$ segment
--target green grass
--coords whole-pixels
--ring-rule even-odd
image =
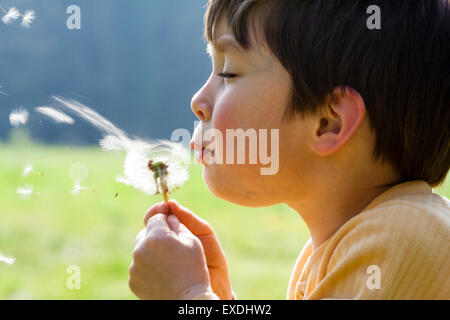
[[[127,286],[129,266],[136,234],[143,228],[142,218],[148,208],[163,199],[157,196],[148,196],[127,186],[115,182],[115,176],[122,173],[123,154],[105,153],[96,148],[67,148],[30,145],[22,148],[0,145],[0,251],[17,259],[15,264],[10,266],[0,263],[0,299],[136,299]],[[214,197],[207,189],[202,180],[201,166],[193,164],[190,168],[191,179],[173,195],[179,202],[210,222],[216,231],[227,254],[234,291],[240,299],[285,299],[289,277],[297,256],[309,236],[307,229],[297,213],[282,205],[258,209],[237,206]],[[69,168],[75,162],[83,162],[89,169],[89,176],[82,184],[95,188],[95,192],[84,191],[78,196],[71,195],[72,182],[69,175]],[[65,284],[69,276],[66,271],[70,265],[79,265],[82,281],[80,290],[69,290]],[[16,188],[27,183],[32,184],[41,195],[33,197],[29,200],[20,200],[16,193]],[[21,176],[22,167],[29,161],[34,164],[36,170],[46,173],[44,177],[30,175],[27,179]],[[439,192],[450,195],[450,186],[448,182]],[[118,191],[118,198],[113,198]]]

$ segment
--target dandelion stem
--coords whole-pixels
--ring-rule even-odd
[[[6,15],[8,13],[0,4],[0,8]]]
[[[167,192],[163,191],[163,195],[165,203],[168,205],[168,197]]]

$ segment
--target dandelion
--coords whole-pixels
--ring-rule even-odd
[[[53,108],[49,107],[38,107],[34,109],[40,113],[49,117],[55,121],[55,122],[60,123],[74,124],[74,119],[62,112]]]
[[[180,187],[189,177],[186,164],[190,162],[190,152],[179,143],[164,141],[159,141],[152,143],[137,139],[130,139],[125,132],[115,126],[109,121],[96,112],[76,101],[71,100],[67,100],[61,97],[53,96],[53,99],[60,103],[89,122],[103,133],[103,138],[99,143],[103,150],[108,151],[126,151],[126,157],[124,163],[124,175],[116,178],[117,182],[129,185],[148,194],[157,194],[162,193],[166,202],[168,201],[167,194],[172,192]]]
[[[11,24],[21,16],[20,12],[14,7],[10,8],[7,12],[2,6],[1,9],[5,14],[2,19],[2,22],[5,24],[9,25]]]
[[[0,251],[0,262],[2,262],[8,265],[10,265],[14,264],[16,259],[13,257],[8,257],[4,256]]]
[[[19,108],[12,111],[9,116],[9,119],[12,126],[17,127],[21,125],[25,125],[28,122],[29,114],[27,110],[20,108]]]
[[[187,156],[187,151],[180,144],[162,141],[157,145],[152,145],[142,146],[139,148],[128,150],[124,164],[124,176],[117,177],[116,181],[122,183],[129,185],[148,194],[163,194],[165,202],[168,202],[167,194],[172,192],[179,188],[189,177],[185,161]]]
[[[22,177],[25,177],[29,175],[30,173],[33,174],[41,176],[44,176],[44,174],[36,171],[35,172],[32,164],[27,164],[24,168],[22,172]]]
[[[28,199],[32,196],[30,195],[40,195],[40,193],[38,193],[34,192],[34,188],[30,185],[26,185],[22,187],[18,187],[16,190],[16,193],[20,195],[21,199]]]
[[[83,190],[95,191],[95,189],[87,187],[85,187],[81,186],[80,182],[75,182],[75,183],[71,192],[73,196],[74,195],[77,195]]]
[[[22,16],[22,20],[21,25],[22,27],[29,28],[32,23],[36,17],[35,12],[34,10],[27,10]]]

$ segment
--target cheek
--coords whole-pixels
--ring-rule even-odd
[[[214,108],[212,122],[212,128],[220,130],[224,135],[227,128],[236,128],[240,126],[239,120],[240,116],[239,115],[239,110],[232,101],[227,101],[229,102],[224,102],[216,104]]]

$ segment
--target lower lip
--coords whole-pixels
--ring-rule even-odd
[[[201,164],[206,165],[204,160],[206,156],[210,153],[210,151],[209,149],[205,149],[201,151],[200,150],[196,150],[195,153],[195,159],[197,163]]]

